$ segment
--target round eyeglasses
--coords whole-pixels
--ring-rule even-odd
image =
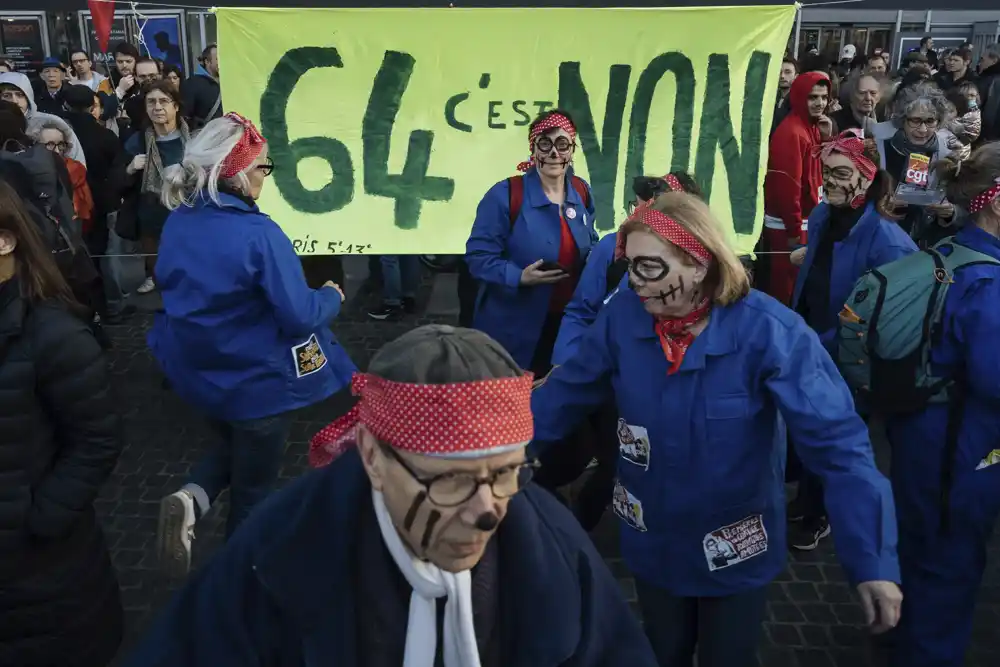
[[[554,147],[558,153],[565,153],[575,146],[575,143],[563,136],[557,137],[554,141],[545,135],[535,140],[535,147],[537,151],[544,153],[549,153]]]
[[[416,471],[390,446],[382,444],[382,449],[402,467],[419,484],[424,488],[428,498],[436,505],[446,508],[459,506],[473,497],[483,485],[489,486],[494,497],[501,500],[509,498],[521,491],[531,480],[540,463],[534,460],[503,467],[486,476],[482,476],[461,472],[449,472],[431,476],[424,475]]]

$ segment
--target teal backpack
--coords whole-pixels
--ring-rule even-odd
[[[930,347],[940,339],[944,305],[956,271],[967,266],[987,264],[1000,267],[1000,261],[954,242],[948,237],[936,245],[867,272],[859,280],[840,314],[837,336],[837,364],[847,383],[854,392],[859,412],[875,412],[890,416],[915,412],[930,404],[948,404],[948,417],[941,469],[941,532],[948,533],[950,526],[950,495],[953,484],[954,465],[965,402],[965,383],[963,377],[940,377],[935,375],[930,362]]]
[[[888,415],[915,412],[930,403],[947,403],[953,398],[955,378],[935,376],[930,363],[930,348],[939,338],[944,305],[956,269],[979,264],[1000,265],[1000,261],[954,242],[949,237],[933,246],[867,272],[857,282],[841,313],[837,337],[839,369],[856,396],[860,408]]]

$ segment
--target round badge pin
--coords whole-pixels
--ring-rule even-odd
[[[576,215],[576,210],[572,208],[568,208],[570,209],[567,209],[566,215],[570,220],[575,219]]]

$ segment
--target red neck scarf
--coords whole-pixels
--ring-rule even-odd
[[[657,319],[654,326],[655,331],[659,337],[660,343],[669,364],[668,375],[672,375],[679,370],[686,352],[696,336],[689,329],[706,317],[711,309],[711,303],[707,298],[702,300],[698,306],[687,315],[676,319]]]

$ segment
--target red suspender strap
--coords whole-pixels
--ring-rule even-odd
[[[519,176],[521,175],[508,178],[509,192],[509,217],[511,230],[513,228],[520,213],[523,203],[524,189],[523,176]]]

